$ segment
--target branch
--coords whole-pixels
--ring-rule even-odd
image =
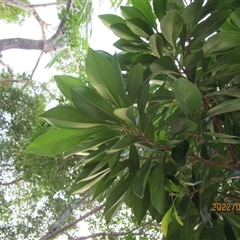
[[[79,222],[92,215],[101,210],[105,205],[106,204],[103,204],[95,208],[91,211],[87,213],[83,216],[70,223],[63,227],[55,231],[40,239],[41,240],[49,240],[58,235],[61,233],[65,232],[67,230],[75,225]]]
[[[37,68],[41,58],[43,54],[43,52],[42,50],[39,56],[35,66],[30,77],[31,80]]]
[[[27,81],[23,80],[18,80],[10,79],[0,78],[0,82],[4,82],[11,83],[15,82],[19,83],[19,82],[23,83]]]
[[[105,233],[107,232],[98,233],[87,236],[80,237],[73,240],[84,240],[90,238],[102,237],[105,238],[106,236],[111,237],[125,236],[130,234],[132,233],[136,230],[140,228],[145,227],[149,225],[154,221],[152,220],[140,226],[133,228],[133,229],[126,232],[121,232]],[[142,235],[142,233],[134,233],[134,235]]]
[[[14,75],[12,70],[10,66],[2,61],[3,60],[0,60],[0,64],[5,67],[6,67],[12,79],[13,77],[14,79]]]
[[[89,197],[89,194],[84,195],[81,199],[79,199],[68,208],[67,211],[64,212],[60,217],[60,218],[53,223],[51,228],[49,232],[50,232],[50,233],[55,231],[60,228],[60,227],[66,220],[71,214],[73,210],[77,208],[79,205],[83,204],[84,200],[88,197]]]
[[[73,3],[73,0],[68,0],[66,6],[66,13],[61,20],[61,21],[55,34],[48,40],[47,41],[47,45],[48,43],[49,42],[54,42],[54,43],[62,36],[64,32],[67,19],[67,16],[72,7]]]
[[[236,156],[235,155],[234,150],[231,144],[226,144],[226,145],[231,156],[233,165],[238,166],[239,166],[238,160]],[[218,129],[219,132],[221,133],[225,133],[223,128],[218,118],[216,117],[218,116],[212,116],[212,118],[215,124]],[[205,98],[203,98],[203,102],[206,109],[209,110],[210,108]]]
[[[45,32],[44,27],[50,25],[48,24],[42,20],[34,8],[27,4],[18,0],[1,0],[4,4],[11,5],[11,6],[19,8],[26,11],[31,12],[38,22],[41,28],[42,34],[42,39],[45,40]]]
[[[53,2],[55,3],[50,3],[36,4],[30,4],[29,7],[34,8],[42,7],[57,6],[65,6],[67,2]]]

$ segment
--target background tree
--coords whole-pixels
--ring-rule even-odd
[[[89,49],[86,64],[86,70],[89,82],[87,85],[77,79],[70,84],[64,76],[54,78],[63,95],[76,106],[58,106],[42,114],[42,118],[56,128],[51,131],[42,134],[25,151],[45,156],[51,156],[62,152],[65,156],[76,155],[87,155],[80,158],[78,165],[84,167],[71,191],[77,194],[90,191],[93,200],[107,199],[104,210],[105,219],[108,224],[124,202],[131,208],[139,225],[148,216],[160,223],[164,239],[239,239],[240,234],[239,225],[239,152],[239,86],[240,62],[239,57],[240,17],[238,1],[194,1],[189,4],[181,1],[142,1],[132,0],[132,7],[121,6],[122,17],[110,14],[99,17],[120,39],[114,45],[124,51],[113,56],[107,53]]]

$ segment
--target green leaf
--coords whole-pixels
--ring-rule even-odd
[[[223,215],[223,220],[224,232],[227,240],[237,240],[237,239],[234,232],[232,227],[228,219],[224,216]]]
[[[168,0],[160,0],[162,1],[157,0],[153,0],[153,5],[154,11],[159,21],[165,16],[166,5],[167,5]]]
[[[153,53],[159,58],[163,55],[163,41],[161,37],[160,38],[159,34],[153,34],[149,39],[149,45]]]
[[[188,70],[191,70],[200,60],[201,62],[201,60],[203,56],[203,51],[201,50],[194,52],[188,55],[185,59],[185,65]]]
[[[130,108],[121,108],[114,110],[114,115],[125,122],[131,129],[134,129],[135,127],[135,121],[133,113],[133,107],[128,107]]]
[[[200,199],[200,209],[199,209],[202,220],[202,221],[207,228],[212,228],[213,226],[213,225],[210,219],[210,215],[207,208],[206,204],[204,203],[202,199]]]
[[[174,83],[174,93],[176,100],[177,104],[187,118],[190,118],[196,110],[200,107],[202,98],[201,94],[197,87],[191,82],[183,78],[178,78]]]
[[[113,153],[127,148],[132,144],[133,144],[140,141],[140,140],[137,136],[129,134],[127,135],[125,135],[121,138],[120,139],[109,151],[109,153]]]
[[[127,25],[133,33],[140,37],[146,38],[147,39],[154,33],[152,29],[146,22],[141,19],[137,18],[133,18],[125,21]]]
[[[240,33],[240,32],[221,32],[219,33],[218,33],[209,38],[205,43],[202,48],[205,56],[210,54],[213,53],[221,52],[235,47],[239,45]]]
[[[106,26],[110,29],[111,29],[110,26],[117,23],[123,23],[123,24],[125,23],[124,19],[123,19],[120,17],[116,15],[112,14],[103,14],[105,15],[100,15],[98,16],[105,26]]]
[[[150,183],[149,181],[150,187],[150,195],[152,204],[157,210],[160,214],[164,214],[165,200],[165,178],[164,163],[165,163],[164,159],[160,159],[158,165],[153,172],[150,177]]]
[[[142,166],[139,170],[136,177],[135,178],[133,182],[133,187],[132,185],[133,191],[138,197],[143,198],[145,189],[148,180],[149,172],[150,174],[151,164],[152,161],[151,156]]]
[[[211,157],[211,146],[207,143],[209,142],[204,141],[204,142],[201,149],[201,157],[204,159],[209,160]]]
[[[226,95],[240,98],[240,93],[239,89],[229,89],[231,90],[219,91],[213,92],[206,95],[206,96],[219,95]]]
[[[226,179],[232,178],[236,178],[240,177],[240,171],[238,170],[233,170],[233,171],[226,175],[225,178]]]
[[[76,108],[71,106],[58,106],[51,109],[40,115],[40,117],[47,121],[50,124],[56,127],[63,128],[87,128],[109,124],[106,122],[102,121],[98,119],[94,119],[93,117],[88,116],[84,113],[80,111]]]
[[[161,29],[163,34],[165,38],[169,43],[171,45],[174,47],[176,46],[176,41],[178,38],[182,30],[183,24],[181,16],[178,14],[176,10],[173,10],[169,12],[161,19]]]
[[[157,29],[156,20],[152,9],[149,1],[143,1],[135,0],[131,0],[133,7],[137,8],[138,9],[143,13],[147,20],[150,26],[154,28],[156,31]]]
[[[126,65],[132,63],[133,60],[134,62],[135,57],[133,56],[135,55],[129,56],[129,54],[134,53],[144,52],[149,51],[148,49],[148,45],[146,43],[142,42],[133,42],[122,39],[121,39],[112,44],[117,48],[128,52],[130,53],[121,53],[122,55],[125,54],[124,60],[123,61]],[[121,63],[121,59],[120,57],[120,61]]]
[[[84,179],[75,184],[72,188],[72,193],[74,194],[78,194],[83,193],[92,187],[97,183],[104,177],[108,174],[110,170],[108,169],[106,169],[104,170],[93,176],[92,175],[90,179]]]
[[[119,175],[124,169],[128,167],[128,162],[126,161],[122,161],[124,162],[120,162],[113,168],[108,176],[107,180],[113,179]]]
[[[135,101],[137,97],[141,86],[143,82],[143,69],[141,65],[139,64],[138,64],[132,68],[129,73],[127,79],[127,87],[126,85],[127,96],[130,104],[132,105]]]
[[[159,59],[155,60],[150,66],[150,68],[153,73],[157,73],[166,74],[171,76],[175,76],[179,75],[180,77],[180,74],[172,58],[168,56],[164,56]]]
[[[236,27],[238,27],[239,30],[240,28],[240,8],[235,9],[232,13],[231,11],[230,18],[231,20]]]
[[[184,195],[181,199],[180,204],[178,210],[178,215],[184,220],[186,218],[188,211],[190,202],[190,198],[188,194]]]
[[[26,152],[31,153],[32,153],[43,156],[53,156],[66,151],[74,147],[85,139],[98,131],[100,131],[96,129],[54,129],[52,130],[44,133],[34,140],[25,150]]]
[[[56,82],[58,87],[64,96],[71,101],[72,101],[71,89],[72,87],[81,86],[85,86],[85,84],[79,79],[71,76],[63,75],[57,75],[53,77]]]
[[[134,194],[132,194],[132,206],[133,212],[137,220],[137,221],[139,225],[142,221],[142,220],[146,214],[147,210],[148,210],[149,200],[149,196],[145,194],[144,198],[140,198]]]
[[[182,17],[183,21],[185,24],[189,29],[191,31],[193,26],[196,22],[198,18],[199,13],[199,9],[201,8],[203,1],[198,1],[200,0],[196,1],[195,1],[187,6],[187,7],[183,9]]]
[[[111,102],[115,105],[119,107],[119,96],[118,92],[117,83],[118,79],[117,78],[114,70],[111,64],[106,57],[90,48],[89,47],[86,62],[86,70],[88,78],[91,84],[98,92],[102,97]]]
[[[116,75],[117,79],[117,87],[119,96],[122,101],[123,101],[125,107],[126,105],[127,107],[127,103],[125,90],[124,83],[122,75],[120,66],[117,55],[115,53],[114,56],[112,58],[111,63]]]
[[[221,114],[225,113],[232,112],[240,110],[240,100],[239,98],[237,99],[229,100],[222,103],[212,108],[207,112],[206,117],[208,116],[212,116]]]
[[[113,109],[110,103],[108,102],[96,92],[93,90],[87,87],[73,87],[72,90],[72,96],[73,102],[75,105],[77,107],[83,112],[95,118],[100,119],[116,121],[117,119],[113,114]]]
[[[239,139],[240,137],[232,135],[222,133],[212,132],[202,132],[202,134],[207,135],[214,137],[226,139],[237,138]]]
[[[178,118],[180,119],[175,119],[171,124],[171,133],[172,135],[176,134],[192,132],[196,130],[197,128],[197,124],[194,122],[188,119],[184,118]]]
[[[193,34],[192,33],[193,38],[193,42],[196,42],[204,39],[219,29],[220,26],[224,23],[230,12],[230,10],[221,10],[214,13],[210,13],[212,14],[205,20],[200,23],[197,27]]]
[[[130,145],[129,159],[128,158],[129,172],[130,176],[136,175],[135,174],[140,167],[140,161],[137,149],[136,149],[135,145],[131,144],[133,145]]]
[[[162,219],[161,228],[162,226],[162,232],[165,237],[167,236],[168,230],[168,225],[171,220],[171,218],[173,206],[169,208],[169,209],[164,215]]]
[[[123,200],[127,191],[130,186],[131,180],[130,178],[127,178],[125,179],[116,185],[107,198],[106,205],[105,204],[104,214],[107,222],[108,224],[112,217],[114,213],[114,212],[109,215],[108,214],[106,219],[106,214],[112,210],[117,204]]]
[[[117,24],[112,24],[110,27],[114,34],[119,37],[126,40],[133,41],[140,40],[140,38],[132,32],[126,24],[120,23],[115,23]]]
[[[190,213],[190,207],[187,212],[186,216],[184,220],[184,224],[181,232],[181,240],[185,240],[189,239],[190,240],[195,239],[193,230],[191,218]]]
[[[189,142],[187,140],[183,140],[182,142],[177,145],[173,148],[171,156],[172,158],[178,165],[183,166],[185,165],[186,159],[186,155],[189,148]]]
[[[140,19],[146,23],[147,23],[147,20],[142,12],[138,9],[134,7],[126,6],[120,6],[121,12],[124,18],[127,19],[139,18]]]

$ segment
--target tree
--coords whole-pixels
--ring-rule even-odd
[[[238,239],[240,235],[239,222],[239,180],[240,173],[239,159],[240,115],[239,110],[240,64],[239,53],[240,22],[239,2],[234,0],[214,1],[192,1],[189,5],[184,1],[142,1],[132,0],[132,6],[121,6],[122,17],[110,14],[100,16],[101,21],[120,38],[114,45],[123,51],[114,55],[89,49],[86,61],[86,70],[89,82],[86,84],[76,79],[70,83],[65,76],[55,77],[58,86],[64,96],[76,106],[58,106],[42,114],[42,118],[56,128],[51,131],[44,133],[26,148],[27,152],[48,156],[62,153],[66,156],[78,154],[85,156],[80,158],[78,164],[84,166],[79,179],[72,187],[72,192],[77,194],[89,191],[92,195],[94,200],[107,198],[104,210],[105,219],[108,224],[124,202],[131,208],[139,225],[148,215],[161,224],[161,230],[165,239]]]

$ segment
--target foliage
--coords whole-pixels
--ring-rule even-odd
[[[21,9],[10,6],[6,4],[0,2],[0,13],[1,11],[0,20],[1,20],[7,23],[11,23],[22,24],[25,19],[25,18],[29,16],[29,13]],[[23,0],[20,2],[29,3],[29,1],[27,0]]]
[[[76,106],[58,106],[46,112],[40,116],[56,128],[40,136],[26,148],[27,152],[51,156],[62,152],[64,156],[85,155],[79,159],[77,166],[84,168],[72,188],[73,193],[91,192],[94,200],[107,199],[104,214],[108,224],[124,202],[131,208],[138,223],[142,222],[146,214],[161,224],[164,239],[240,239],[239,219],[239,172],[240,115],[239,111],[240,63],[239,54],[240,18],[238,1],[232,0],[215,1],[209,0],[205,3],[201,0],[192,2],[188,6],[181,1],[144,1],[132,0],[132,6],[121,6],[123,18],[111,14],[99,16],[103,23],[120,38],[114,45],[123,51],[115,55],[89,49],[86,61],[86,67],[89,83],[85,84],[76,78],[70,85],[67,76],[56,76],[55,79],[63,95]]]

